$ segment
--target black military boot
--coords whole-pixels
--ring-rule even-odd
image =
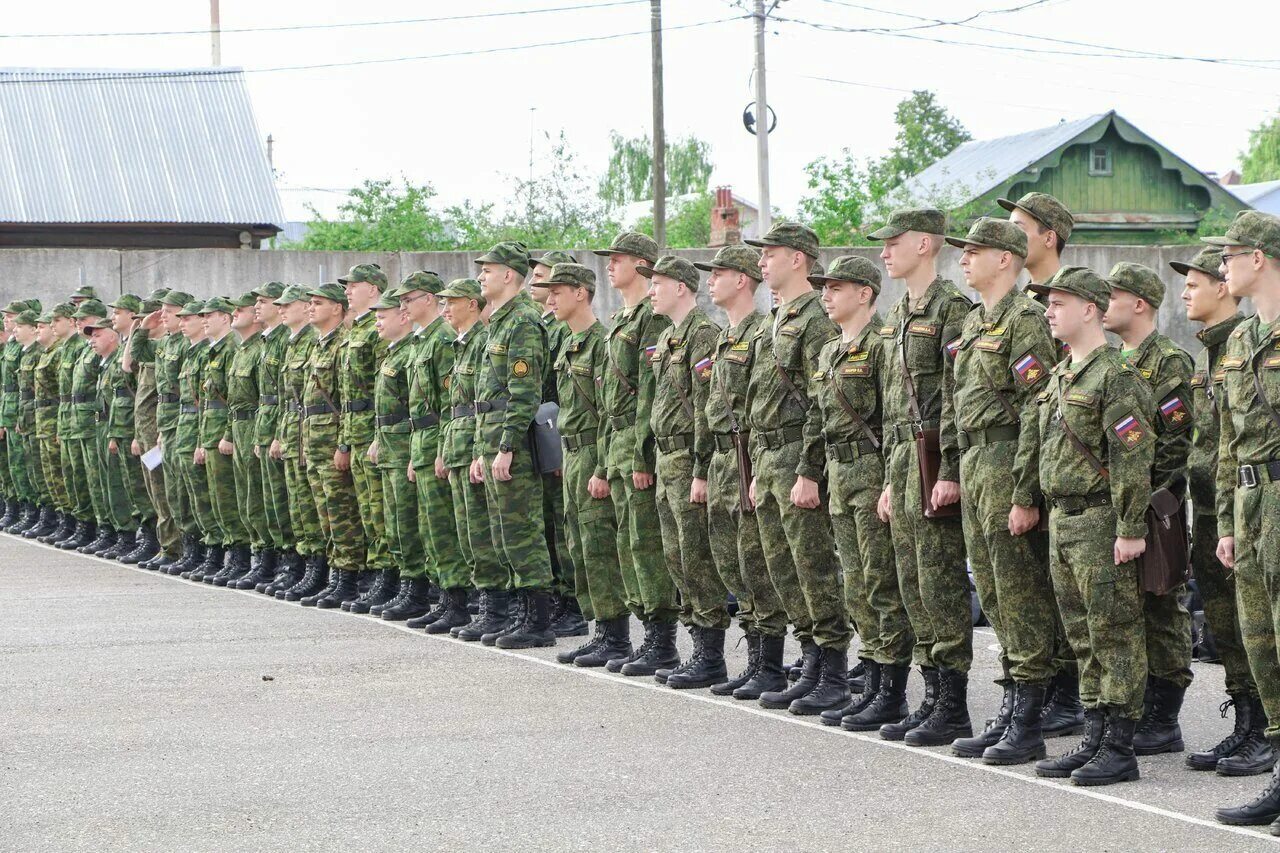
[[[342,609],[354,614],[367,614],[372,606],[385,604],[398,596],[400,588],[400,573],[398,569],[392,568],[381,571],[372,585],[360,596],[354,600],[343,604]]]
[[[42,510],[32,503],[25,504],[23,514],[4,530],[14,535],[23,535],[29,529],[37,524],[42,515]]]
[[[802,642],[802,672],[799,678],[790,686],[783,690],[762,692],[758,700],[761,706],[772,709],[788,708],[795,700],[805,695],[816,687],[821,673],[821,650],[812,640]]]
[[[781,692],[789,685],[783,663],[783,651],[785,638],[780,636],[766,636],[762,635],[759,640],[759,662],[755,674],[743,685],[732,692],[733,698],[744,701],[756,701],[766,692]]]
[[[252,571],[236,580],[233,584],[228,584],[229,588],[240,590],[259,590],[260,586],[263,590],[275,577],[279,570],[280,565],[277,551],[272,548],[264,548],[259,553],[257,561]]]
[[[759,668],[760,652],[760,635],[755,630],[747,629],[744,634],[747,645],[747,663],[746,668],[732,679],[720,682],[711,686],[710,690],[712,694],[720,696],[728,696],[748,682],[755,675]]]
[[[426,634],[446,634],[457,628],[467,625],[471,618],[467,607],[468,591],[465,587],[442,590],[441,603],[446,608],[443,615],[426,626]]]
[[[316,609],[338,609],[343,602],[353,600],[359,595],[358,590],[359,572],[355,570],[337,570],[338,581],[331,592],[315,602]]]
[[[1133,737],[1133,750],[1138,755],[1153,755],[1168,752],[1182,752],[1185,748],[1179,721],[1179,715],[1186,689],[1164,679],[1149,678],[1151,704],[1146,708]]]
[[[399,604],[392,606],[383,606],[380,618],[386,621],[405,621],[422,616],[430,609],[429,597],[430,583],[428,577],[417,577],[401,582],[402,590],[407,584],[407,589],[403,597],[398,596]]]
[[[19,503],[15,500],[6,500],[4,502],[3,514],[0,514],[0,530],[13,523],[18,512]]]
[[[506,590],[486,590],[481,598],[480,609],[475,618],[467,625],[451,630],[450,634],[459,639],[471,642],[479,641],[485,634],[496,633],[507,625],[510,617],[511,603],[511,593]]]
[[[105,524],[97,526],[95,536],[87,542],[72,549],[79,553],[97,556],[100,552],[105,552],[116,540],[116,531]]]
[[[656,674],[659,669],[675,669],[680,665],[681,661],[676,645],[677,626],[673,623],[655,623],[653,625],[653,633],[650,645],[646,652],[632,661],[623,664],[619,670],[624,676],[651,676]]]
[[[1138,721],[1122,718],[1112,709],[1108,713],[1103,737],[1099,747],[1088,763],[1072,772],[1070,778],[1071,782],[1080,786],[1103,786],[1139,779],[1139,770],[1135,755],[1133,740]]]
[[[844,705],[830,708],[821,712],[820,721],[823,725],[834,726],[839,726],[844,716],[852,716],[871,704],[879,690],[881,681],[881,667],[879,663],[873,660],[861,659],[860,664],[863,671],[863,691],[855,697],[851,694],[850,701]]]
[[[864,692],[865,688],[865,680],[866,672],[865,659],[860,659],[853,667],[848,670],[846,678],[851,693],[856,694],[860,694]]]
[[[524,649],[554,646],[557,638],[551,626],[550,595],[546,590],[528,590],[525,594],[525,603],[526,613],[524,621],[514,630],[497,637],[496,646],[502,649]]]
[[[989,720],[983,731],[975,737],[957,739],[951,745],[953,754],[960,757],[973,758],[981,758],[986,750],[1000,740],[1008,726],[1014,710],[1016,685],[1010,678],[1003,686],[1002,700],[996,716]]]
[[[276,575],[269,583],[255,585],[255,590],[265,595],[274,597],[277,591],[289,588],[299,580],[305,571],[306,559],[295,551],[280,554],[278,562]]]
[[[97,530],[96,523],[85,521],[77,521],[69,537],[56,542],[55,546],[63,550],[77,550],[93,541],[97,536]]]
[[[967,674],[956,670],[939,669],[940,683],[938,698],[933,711],[921,724],[905,734],[904,742],[911,746],[938,746],[950,744],[959,737],[972,737],[972,726],[967,707]]]
[[[143,565],[156,556],[160,551],[160,547],[153,524],[143,523],[137,532],[134,549],[128,553],[121,556],[119,560],[122,564],[131,565]]]
[[[223,569],[211,578],[205,578],[207,582],[219,587],[224,587],[232,585],[242,577],[250,573],[252,569],[250,548],[246,545],[233,545],[228,551],[227,558]]]
[[[895,722],[883,724],[878,731],[883,739],[896,741],[903,740],[907,732],[921,724],[933,711],[939,695],[940,676],[938,668],[920,667],[925,689],[921,705],[905,717]]]
[[[316,606],[320,600],[332,594],[337,587],[342,576],[342,570],[330,568],[326,559],[325,566],[327,579],[325,585],[319,590],[311,595],[300,598],[299,603],[304,607]]]
[[[433,588],[433,592],[436,596],[434,604],[428,612],[407,622],[406,627],[416,629],[425,628],[437,621],[449,612],[452,602],[446,590]],[[467,621],[471,620],[468,614]]]
[[[793,662],[785,667],[785,670],[788,681],[793,682],[799,679],[803,671],[803,665],[804,661],[803,654]]]
[[[695,625],[691,625],[687,628],[692,644],[692,652],[689,658],[683,660],[672,666],[658,669],[654,674],[655,682],[665,685],[672,674],[676,672],[682,672],[690,666],[695,664],[697,659],[700,659],[702,652],[702,640],[701,629]]]
[[[998,742],[986,749],[982,755],[984,763],[994,765],[1008,765],[1021,764],[1046,758],[1046,750],[1042,730],[1042,717],[1046,691],[1044,686],[1020,684],[1016,686],[1010,722]]]
[[[624,657],[611,660],[606,664],[606,670],[612,673],[620,673],[622,667],[628,663],[638,660],[647,655],[651,648],[654,640],[654,622],[642,622],[644,636],[640,645],[634,648],[631,654]]]
[[[402,604],[409,595],[411,588],[410,579],[402,578],[401,582],[395,594],[388,600],[380,604],[371,604],[367,615],[380,618],[382,614],[385,610],[395,608]]]
[[[52,530],[39,537],[38,541],[57,547],[59,542],[73,538],[77,528],[81,523],[70,513],[63,512],[58,514],[56,518],[56,523]]]
[[[189,574],[189,579],[193,581],[211,582],[213,576],[217,574],[224,567],[226,552],[223,546],[219,544],[213,544],[205,546],[205,559]]]
[[[586,642],[574,648],[564,650],[556,654],[557,662],[568,665],[572,665],[577,657],[593,653],[606,642],[606,624],[605,620],[596,619],[594,632]],[[631,647],[628,641],[627,647],[629,655]],[[597,665],[603,666],[607,661]]]
[[[117,560],[121,557],[130,554],[137,546],[137,534],[136,530],[117,530],[114,543],[107,549],[98,551],[98,555],[105,559]]]
[[[552,629],[558,639],[577,636],[586,636],[589,632],[588,622],[583,618],[578,600],[574,597],[564,596],[559,599],[560,608],[552,622]]]
[[[1080,743],[1070,751],[1054,758],[1037,761],[1034,769],[1038,776],[1050,778],[1067,778],[1075,770],[1087,763],[1099,748],[1105,726],[1105,711],[1101,708],[1085,709],[1085,729]]]
[[[1220,760],[1229,756],[1244,742],[1251,728],[1251,717],[1252,707],[1247,693],[1229,694],[1229,699],[1220,705],[1221,718],[1225,719],[1230,708],[1235,707],[1233,731],[1210,749],[1191,753],[1186,756],[1185,763],[1189,769],[1201,771],[1215,771]]]
[[[1057,737],[1079,735],[1085,731],[1085,712],[1079,696],[1077,673],[1070,671],[1062,671],[1055,676],[1050,685],[1049,695],[1042,716],[1042,731],[1046,739]]]
[[[674,689],[696,689],[710,687],[727,679],[727,670],[724,654],[725,630],[699,627],[698,631],[701,639],[701,654],[696,657],[696,661],[669,676],[665,684]]]
[[[1277,762],[1277,754],[1272,744],[1264,735],[1268,722],[1260,699],[1252,698],[1247,700],[1248,713],[1250,725],[1243,741],[1232,753],[1219,761],[1216,768],[1218,774],[1225,776],[1239,776],[1258,775],[1272,769]]]
[[[847,707],[850,703],[851,693],[848,683],[848,662],[847,649],[822,648],[820,654],[820,666],[818,682],[809,692],[793,701],[788,707],[789,712],[798,715],[816,715],[825,710]]]
[[[316,554],[308,556],[304,573],[298,581],[287,589],[278,590],[275,595],[277,599],[294,602],[316,595],[327,587],[329,579],[329,570],[326,556]]]
[[[1259,825],[1268,824],[1280,818],[1280,764],[1273,768],[1267,785],[1258,797],[1241,806],[1218,809],[1214,814],[1219,822],[1232,825]],[[1280,747],[1280,743],[1272,741],[1272,748]]]
[[[203,548],[197,536],[190,534],[182,534],[182,549],[180,558],[161,569],[166,575],[178,575],[193,568],[203,560]]]
[[[22,533],[23,538],[44,542],[47,536],[56,530],[61,521],[61,514],[51,507],[43,507],[40,516],[34,524]]]
[[[512,600],[515,605],[508,610],[508,617],[498,630],[488,632],[481,637],[481,644],[487,646],[495,646],[497,639],[522,627],[528,617],[528,592],[523,590],[517,590],[512,593]]]
[[[870,698],[864,691],[864,705],[840,719],[841,728],[850,731],[879,731],[884,725],[897,723],[909,715],[910,709],[906,700],[906,688],[910,672],[910,665],[878,665],[878,690]]]
[[[609,661],[629,656],[633,650],[630,638],[630,614],[625,613],[610,620],[597,620],[598,625],[602,624],[601,641],[594,649],[574,657],[572,662],[575,666],[590,668],[606,666]]]

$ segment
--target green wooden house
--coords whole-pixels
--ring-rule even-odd
[[[1225,221],[1249,205],[1114,112],[1110,112],[1004,138],[968,142],[905,183],[900,201],[936,205],[955,212],[955,225],[962,228],[979,215],[1008,216],[996,203],[997,197],[1017,198],[1029,191],[1050,192],[1072,210],[1076,224],[1071,241],[1116,244],[1159,243],[1180,232],[1193,233],[1206,216]]]

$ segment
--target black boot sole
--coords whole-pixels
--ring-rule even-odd
[[[950,745],[957,739],[972,737],[972,726],[959,728],[946,732],[936,734],[930,733],[920,733],[919,728],[913,729],[904,736],[904,741],[907,745],[915,747],[930,747]]]
[[[1085,729],[1085,725],[1083,721],[1080,723],[1052,730],[1048,729],[1043,729],[1043,738],[1050,739],[1071,736],[1078,736],[1083,734]]]
[[[1015,753],[1009,753],[996,756],[988,756],[984,753],[981,757],[984,764],[996,766],[1008,766],[1024,764],[1045,759],[1047,754],[1046,746],[1042,743],[1037,747]]]
[[[1165,744],[1148,747],[1134,747],[1134,753],[1138,756],[1148,756],[1169,753],[1180,753],[1184,751],[1185,745],[1183,740],[1180,738]]]
[[[722,682],[727,675],[727,673],[694,681],[684,679],[679,676],[674,676],[674,680],[669,677],[665,685],[673,689],[708,689]]]
[[[996,739],[989,744],[970,746],[962,746],[954,742],[951,745],[952,754],[958,757],[969,758],[982,758],[987,748],[999,742],[999,738],[1003,736],[1003,728],[997,735]]]
[[[1262,775],[1271,772],[1275,764],[1275,759],[1259,765],[1255,765],[1243,768],[1239,768],[1235,765],[1227,765],[1224,767],[1221,760],[1214,769],[1217,775],[1228,777],[1244,777]]]
[[[1221,823],[1234,826],[1260,826],[1270,824],[1280,818],[1280,811],[1242,817],[1225,815],[1219,810],[1215,815],[1215,819]]]
[[[1126,782],[1138,781],[1140,777],[1140,770],[1136,768],[1118,776],[1105,777],[1099,778],[1088,778],[1078,779],[1073,776],[1069,780],[1074,784],[1081,787],[1099,787]]]

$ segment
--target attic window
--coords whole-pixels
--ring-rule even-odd
[[[1104,145],[1095,145],[1090,148],[1089,176],[1108,176],[1112,175],[1111,147]]]

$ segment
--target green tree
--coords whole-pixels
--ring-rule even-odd
[[[1253,183],[1280,179],[1280,114],[1271,117],[1250,132],[1247,150],[1241,156],[1241,170],[1243,183]]]
[[[800,201],[800,217],[813,228],[824,245],[856,245],[864,240],[860,237],[871,200],[868,194],[869,178],[865,165],[858,161],[846,147],[838,158],[821,157],[804,166],[808,179],[807,186],[812,192]]]
[[[543,173],[530,179],[512,178],[512,197],[517,200],[511,213],[501,224],[497,231],[501,239],[517,239],[532,248],[572,247],[606,243],[617,229],[617,224],[608,216],[605,206],[593,189],[593,179],[582,169],[562,130],[557,138],[547,137],[551,144],[549,156],[543,161]]]
[[[870,167],[869,174],[872,184],[881,197],[951,152],[972,137],[962,124],[937,102],[933,92],[917,90],[897,105],[895,112],[896,135],[894,144],[889,152]]]
[[[713,192],[706,191],[695,196],[676,202],[674,208],[668,215],[666,225],[666,247],[671,248],[704,248],[711,242],[711,212],[715,197]],[[650,236],[654,234],[653,217],[649,215],[641,218],[636,224],[636,229]]]
[[[341,217],[337,220],[326,220],[311,209],[316,218],[309,225],[309,231],[301,242],[290,247],[308,250],[352,251],[434,251],[454,248],[454,241],[445,220],[435,212],[430,201],[437,195],[430,184],[414,185],[404,179],[397,186],[389,179],[365,181],[362,185],[351,190],[348,199],[340,207]]]
[[[652,198],[653,161],[651,140],[645,136],[624,137],[616,131],[610,131],[612,150],[606,170],[599,184],[599,194],[606,206],[612,209],[633,202]],[[667,197],[706,192],[713,169],[710,145],[692,135],[675,141],[667,140],[665,155]]]

